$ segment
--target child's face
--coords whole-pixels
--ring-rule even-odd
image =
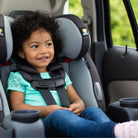
[[[36,69],[41,73],[44,72],[48,71],[46,69],[47,67],[54,57],[54,46],[53,41],[50,34],[45,30],[43,28],[41,29],[40,29],[36,31],[31,34],[30,38],[23,43],[23,51],[19,52],[19,56],[22,58],[25,58],[28,62],[29,63]]]

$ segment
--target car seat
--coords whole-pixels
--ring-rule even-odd
[[[59,34],[61,38],[63,44],[63,48],[58,57],[60,59],[64,69],[67,73],[71,79],[73,83],[73,85],[80,97],[84,100],[86,107],[93,106],[100,107],[104,112],[105,110],[105,104],[103,91],[98,73],[96,68],[91,58],[88,53],[91,43],[90,36],[87,28],[84,24],[81,19],[74,15],[63,15],[55,18],[58,22],[60,27],[59,28]],[[4,64],[6,61],[10,61],[12,63],[9,65],[2,65],[0,68],[0,118],[1,124],[5,124],[5,129],[8,129],[7,124],[6,117],[11,115],[9,106],[6,94],[7,82],[8,76],[10,72],[16,68],[16,63],[12,62],[12,58],[11,58],[13,46],[11,29],[10,27],[10,23],[13,19],[6,16],[0,15],[0,64]],[[12,119],[7,120],[12,122]],[[11,126],[14,127],[15,130],[15,126]]]

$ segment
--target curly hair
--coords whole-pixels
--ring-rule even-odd
[[[51,36],[54,44],[55,56],[61,51],[62,47],[61,39],[59,38],[58,31],[59,26],[57,22],[56,22],[54,18],[50,17],[48,14],[40,12],[41,11],[37,11],[33,12],[26,14],[22,17],[14,21],[11,25],[12,32],[13,38],[13,46],[14,44],[13,51],[13,57],[18,58],[18,52],[22,50],[22,46],[25,41],[30,37],[33,32],[39,30],[37,29],[43,28],[49,33],[50,33]]]

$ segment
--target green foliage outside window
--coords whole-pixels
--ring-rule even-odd
[[[136,48],[134,40],[133,35],[126,11],[122,0],[110,0],[111,19],[111,28],[113,43],[115,45],[120,45],[122,46],[129,45],[127,46]],[[83,10],[81,6],[81,0],[69,0],[69,13],[74,14],[82,18],[83,14]],[[132,4],[133,9],[137,20],[138,22],[138,0],[130,0],[130,1]]]
[[[131,29],[130,22],[129,22],[127,14],[122,0],[110,0],[110,4],[111,8],[110,6],[111,14],[111,29],[113,41],[114,45],[119,45],[123,46],[128,45],[130,47],[136,47],[135,44],[132,31]],[[138,19],[138,9],[136,8],[136,4],[138,7],[138,1],[134,0],[131,0],[132,5],[137,19]]]
[[[81,0],[69,0],[69,13],[76,15],[81,18],[82,18],[83,14],[83,10],[81,6]]]

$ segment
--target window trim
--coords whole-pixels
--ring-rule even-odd
[[[132,8],[132,6],[130,0],[123,0],[124,5],[126,9],[128,17],[129,17],[129,19],[133,33],[134,38],[136,46],[136,50],[138,51],[138,28],[136,18],[134,14],[134,12]]]

